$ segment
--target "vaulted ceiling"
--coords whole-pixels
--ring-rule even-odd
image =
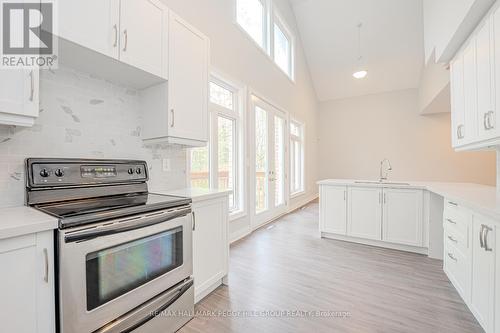
[[[323,101],[418,87],[421,73],[424,63],[422,0],[290,0],[293,6],[311,74],[319,100]],[[357,26],[361,21],[363,25],[361,31],[361,47],[364,66],[368,72],[366,79],[356,80],[351,76],[357,67],[358,47],[358,33]]]

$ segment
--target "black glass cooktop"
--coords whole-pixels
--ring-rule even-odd
[[[191,203],[191,199],[183,197],[145,193],[133,194],[94,198],[47,204],[35,205],[37,209],[59,218],[59,227],[64,228],[130,215],[157,210],[172,208],[189,204]]]

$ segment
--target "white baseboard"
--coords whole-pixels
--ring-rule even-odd
[[[323,238],[325,238],[350,242],[367,245],[398,250],[403,251],[421,254],[428,255],[428,249],[426,248],[405,245],[390,243],[382,241],[372,240],[354,237],[323,232],[321,232],[320,235]]]
[[[223,272],[217,274],[207,281],[201,285],[196,287],[195,288],[195,304],[197,303],[213,291],[219,286],[223,284],[223,280],[226,275],[227,277],[227,274]]]

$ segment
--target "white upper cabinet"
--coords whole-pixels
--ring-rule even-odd
[[[169,92],[168,96],[170,136],[185,138],[200,141],[208,141],[208,77],[209,55],[209,42],[208,38],[175,14],[171,12],[169,24]]]
[[[400,244],[421,247],[423,246],[423,191],[412,189],[399,189],[385,188],[383,191],[383,222],[382,227],[383,233],[382,237],[384,241]]]
[[[65,0],[58,2],[59,20],[59,35],[68,40],[111,57],[118,58],[119,54],[120,6],[120,0]]]
[[[4,69],[0,71],[0,124],[22,126],[32,126],[39,113],[39,69],[26,70],[28,69]]]
[[[451,106],[453,111],[452,114],[452,145],[455,147],[463,145],[465,137],[465,120],[464,77],[463,55],[460,55],[451,62],[450,70],[451,72],[451,79],[450,83],[451,87]]]
[[[137,79],[143,85],[150,82],[131,70],[132,74],[126,76],[122,72],[129,69],[125,67],[117,67],[114,71],[110,71],[109,67],[119,62],[111,63],[79,48],[74,48],[75,43],[87,49],[100,53],[160,78],[167,79],[168,67],[168,8],[157,0],[65,0],[59,2],[59,36],[73,44],[60,43],[61,62],[85,71],[91,70],[93,65],[98,74],[108,78],[114,72],[118,80],[134,86],[133,80]]]
[[[142,69],[158,76],[167,78],[168,20],[168,11],[165,6],[158,1],[154,0],[122,0],[120,8],[120,60],[131,65]]]
[[[499,2],[490,11],[477,27],[468,40],[457,53],[451,63],[452,124],[453,147],[458,150],[476,150],[495,146],[500,144],[500,132],[497,127],[496,122],[497,110],[500,98],[500,74],[500,4]],[[460,73],[460,66],[463,66],[463,77]],[[463,94],[463,109],[461,101]],[[463,119],[463,127],[460,126]]]
[[[464,142],[467,143],[471,142],[477,135],[476,119],[477,117],[477,86],[476,63],[476,42],[473,38],[464,50],[463,58],[464,72],[464,103],[465,117],[464,130],[462,134],[464,138]]]
[[[326,232],[337,234],[345,235],[347,231],[347,186],[321,186],[320,191],[320,230]]]
[[[477,119],[478,139],[488,139],[491,128],[490,123],[488,119],[494,111],[493,104],[493,69],[492,62],[493,58],[492,54],[493,48],[491,47],[490,20],[488,19],[482,23],[476,37],[476,57],[477,79]]]
[[[365,188],[361,187],[350,187],[348,193],[348,223],[347,234],[350,236],[375,240],[382,240],[381,231],[382,209],[382,188],[369,187]]]

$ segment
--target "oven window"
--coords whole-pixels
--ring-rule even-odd
[[[182,265],[183,261],[182,226],[174,229],[113,247],[90,253],[86,257],[87,310],[89,311],[150,281]]]

